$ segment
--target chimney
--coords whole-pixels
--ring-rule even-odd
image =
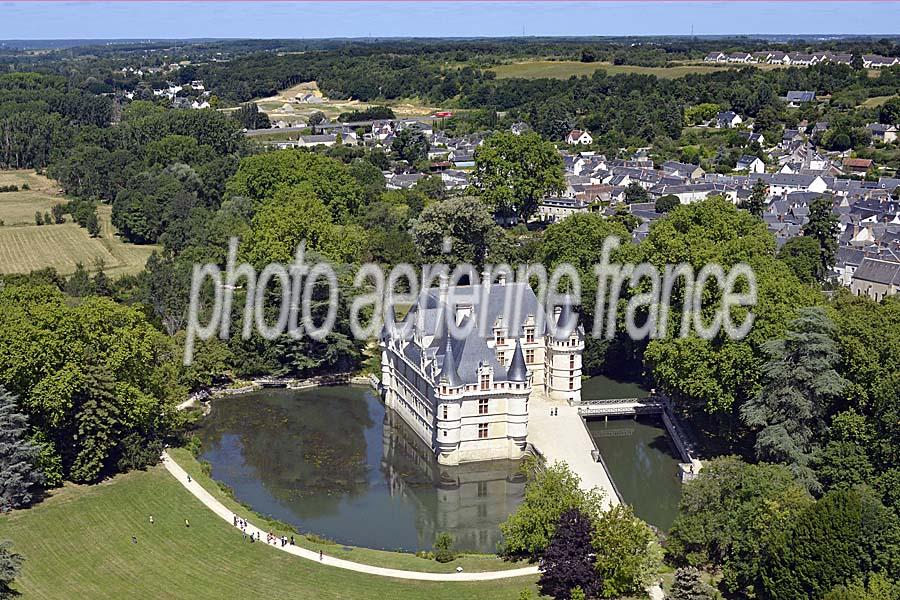
[[[506,273],[505,271],[501,271],[498,277],[498,281],[499,285],[504,286],[506,285]]]

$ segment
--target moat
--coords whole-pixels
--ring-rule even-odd
[[[261,513],[295,526],[300,532],[316,534],[342,544],[394,550],[429,550],[437,533],[448,530],[461,550],[494,553],[500,538],[499,526],[523,499],[525,480],[516,461],[496,461],[451,467],[439,465],[430,450],[393,411],[386,410],[374,390],[363,386],[342,386],[301,390],[271,389],[214,401],[201,429],[202,459],[212,464],[212,476],[232,488],[237,499]],[[634,504],[637,515],[662,528],[670,526],[678,500],[677,463],[666,446],[667,436],[651,422],[627,420],[589,423],[590,429],[626,502]],[[585,388],[621,392],[610,380],[590,381]]]

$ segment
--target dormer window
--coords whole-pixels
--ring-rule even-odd
[[[500,365],[505,367],[506,366],[505,359],[505,353],[503,352],[499,352],[497,356],[498,361]]]
[[[495,345],[499,347],[505,345],[506,341],[504,332],[498,330],[495,334]]]
[[[529,344],[534,343],[534,328],[526,328],[525,331],[525,339],[526,337],[525,343]]]
[[[483,373],[480,377],[480,390],[485,391],[490,390],[490,373]]]

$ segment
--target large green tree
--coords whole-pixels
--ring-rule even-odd
[[[662,554],[653,531],[648,524],[634,516],[632,507],[622,504],[607,509],[596,517],[593,538],[593,543],[595,554],[595,566],[601,581],[602,596],[609,598],[642,593],[658,580],[662,565]]]
[[[562,159],[551,143],[543,141],[537,133],[530,132],[519,135],[503,132],[492,135],[475,151],[475,170],[473,174],[473,187],[496,214],[526,220],[537,211],[538,204],[546,195],[561,192],[564,188]]]
[[[15,396],[8,392],[0,384],[0,513],[25,506],[33,502],[44,481],[43,472],[38,468],[40,449],[29,440],[27,417],[19,412]]]
[[[803,234],[817,240],[820,247],[820,260],[818,268],[818,279],[825,279],[829,274],[835,263],[837,251],[837,235],[839,231],[839,221],[837,215],[833,212],[831,197],[821,196],[810,204],[809,220],[803,230]]]
[[[423,258],[428,262],[453,264],[468,263],[480,266],[485,263],[491,247],[500,236],[500,230],[487,207],[479,198],[469,197],[460,197],[429,205],[421,213],[412,225],[413,235]],[[450,242],[449,252],[445,252],[445,240]]]
[[[847,389],[847,381],[834,370],[840,358],[835,340],[835,326],[822,307],[810,307],[802,309],[784,338],[768,341],[764,348],[769,357],[762,370],[766,383],[758,396],[743,406],[742,415],[746,424],[757,430],[755,446],[756,454],[760,459],[787,464],[808,489],[815,491],[821,489],[810,466],[811,455],[826,428],[826,416],[830,406]]]

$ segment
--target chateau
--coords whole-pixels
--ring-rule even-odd
[[[382,389],[386,405],[398,413],[421,439],[428,443],[441,464],[451,465],[476,461],[521,458],[527,442],[529,397],[534,393],[546,394],[553,399],[580,402],[584,332],[567,304],[557,308],[548,316],[530,287],[523,283],[506,284],[502,276],[498,284],[447,287],[446,283],[422,292],[402,323],[386,326],[382,333]],[[457,327],[468,330],[465,336],[451,335],[450,319]]]

